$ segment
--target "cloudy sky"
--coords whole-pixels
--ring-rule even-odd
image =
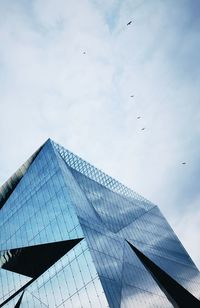
[[[143,195],[159,206],[171,224],[196,263],[200,268],[200,253],[199,249],[200,235],[200,102],[199,94],[200,74],[200,4],[199,0],[76,0],[0,0],[0,104],[1,110],[0,133],[1,140],[0,185],[49,137],[56,141]],[[132,19],[132,25],[126,25]]]

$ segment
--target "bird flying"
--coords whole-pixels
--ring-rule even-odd
[[[128,27],[132,22],[133,21],[129,21],[127,24]]]
[[[135,96],[133,95],[129,96],[132,98]]]
[[[142,117],[138,116],[137,119],[140,119]]]
[[[144,127],[140,130],[145,130],[147,128]]]
[[[185,165],[186,163],[187,162],[182,162],[182,165]]]

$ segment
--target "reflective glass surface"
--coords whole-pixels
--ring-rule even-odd
[[[127,243],[127,240],[197,298],[200,296],[200,279],[198,270],[158,208],[147,200],[54,142],[49,139],[34,159],[15,188],[6,200],[0,212],[0,232],[1,236],[0,257],[0,304],[6,300],[32,279],[3,268],[3,264],[8,264],[10,257],[9,253],[10,249],[68,240],[83,239],[32,282],[25,290],[20,307],[92,307],[109,307],[113,308],[124,307],[173,307],[171,303],[155,280]],[[6,304],[6,307],[14,307],[21,296],[20,292]]]
[[[70,198],[70,185],[66,185],[65,178],[61,169],[60,162],[61,158],[57,157],[51,142],[47,142],[27,171],[1,210],[0,214],[1,254],[1,260],[5,259],[5,252],[12,248],[24,247],[30,245],[34,245],[84,237],[82,229],[78,219],[74,205]],[[46,271],[28,287],[25,290],[20,307],[108,307],[107,301],[90,253],[86,240],[84,239],[64,256]],[[0,304],[7,299],[21,287],[30,281],[30,277],[22,275],[4,269],[0,269]],[[13,308],[20,296],[18,295],[11,300],[4,306]]]

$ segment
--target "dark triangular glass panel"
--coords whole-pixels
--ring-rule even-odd
[[[1,254],[1,263],[3,263],[2,268],[7,270],[21,274],[29,277],[34,278],[39,276],[58,260],[63,256],[77,244],[82,240],[80,239],[72,239],[74,240],[69,240],[57,242],[25,247],[21,248],[12,249],[5,251]]]
[[[153,262],[134,246],[130,243],[128,241],[128,243],[137,256],[143,264],[148,271],[156,281],[159,286],[165,294],[174,307],[188,308],[189,307],[196,307],[200,308],[200,301],[196,298],[188,291],[178,283],[170,276]]]
[[[19,299],[14,308],[19,308],[24,294],[24,291],[23,291]]]
[[[75,239],[57,242],[25,247],[21,248],[6,250],[8,251],[1,252],[1,265],[3,262],[2,268],[7,270],[31,277],[33,278],[23,286],[1,304],[0,303],[0,307],[2,307],[19,293],[24,290],[41,275],[49,268],[69,251],[84,238]]]
[[[14,190],[26,172],[39,153],[43,146],[43,145],[24,163],[4,184],[0,187],[0,209],[2,208]]]

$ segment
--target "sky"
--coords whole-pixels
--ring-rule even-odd
[[[200,254],[199,250],[200,234],[200,141],[200,99],[199,95],[200,73],[200,2],[196,0],[108,0],[19,0],[0,0],[0,108],[1,112],[0,131],[1,144],[0,169],[0,185],[49,137],[99,168],[158,205],[196,264],[200,269]],[[133,22],[127,26],[128,21]]]

